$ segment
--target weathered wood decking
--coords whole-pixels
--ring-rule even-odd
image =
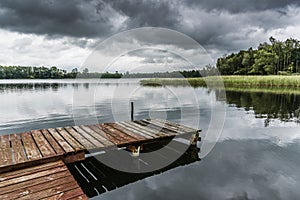
[[[64,163],[73,163],[78,161],[85,160],[86,153],[102,150],[112,150],[121,147],[130,147],[140,145],[148,144],[159,140],[164,141],[172,138],[176,136],[187,138],[197,139],[200,130],[193,129],[188,127],[171,122],[158,119],[145,119],[147,120],[129,121],[91,125],[73,126],[58,128],[52,128],[40,130],[34,130],[27,132],[0,136],[0,199],[45,199],[85,199],[87,198],[79,187],[77,183],[71,175]]]
[[[40,130],[35,130],[18,134],[4,135],[0,136],[0,173],[49,162],[63,159],[67,163],[74,162],[80,160],[84,160],[85,156],[85,152],[125,146],[144,143],[161,139],[171,138],[179,135],[181,136],[194,134],[199,131],[182,125],[157,119],[147,120],[131,121],[91,125],[73,126],[61,128],[52,128]]]
[[[6,173],[0,174],[0,199],[17,199],[21,200],[26,199],[35,200],[46,199],[44,200],[71,199],[88,199],[79,186],[76,180],[75,180],[66,166],[62,161],[56,161],[45,164]]]

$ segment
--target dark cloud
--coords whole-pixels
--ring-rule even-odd
[[[108,22],[109,17],[112,17],[108,10],[102,10],[101,12],[97,12],[97,6],[98,4],[92,1],[83,1],[79,0],[71,1],[64,1],[64,2],[56,0],[52,1],[20,0],[16,0],[12,1],[8,0],[0,1],[0,27],[14,31],[25,33],[29,33],[53,35],[58,35],[80,37],[87,37],[102,36],[110,33],[113,25]]]
[[[8,0],[4,0],[0,2],[1,11],[0,14],[0,27],[18,32],[42,34],[53,35],[64,35],[78,37],[99,37],[108,35],[121,30],[126,29],[144,26],[153,26],[172,27],[180,21],[180,14],[176,9],[172,9],[172,3],[166,2],[158,2],[149,0],[137,1],[97,1],[87,0],[83,1],[79,0],[63,2],[59,0],[42,1],[28,0],[16,0],[12,1]],[[121,20],[117,17],[124,17],[124,24],[119,27],[114,27],[118,22],[113,20]]]
[[[46,1],[26,0],[2,0],[0,3],[0,28],[21,33],[29,33],[45,35],[49,38],[55,38],[69,36],[75,38],[67,41],[80,47],[94,47],[95,44],[91,44],[87,39],[94,38],[106,38],[121,31],[133,28],[148,26],[168,28],[179,31],[193,38],[207,49],[218,53],[215,57],[222,54],[249,48],[250,47],[256,47],[259,43],[267,40],[271,31],[277,29],[283,29],[289,26],[295,25],[296,21],[295,17],[299,11],[294,9],[299,7],[300,1],[296,0],[280,0],[276,1],[270,0],[203,0],[199,1],[193,0],[181,1],[161,0],[163,1],[151,0],[118,0],[114,1],[106,0],[78,0],[70,1],[50,0]],[[164,45],[173,44],[184,49],[190,49],[192,45],[188,45],[181,41],[175,39],[170,36],[167,40],[163,33],[158,33],[155,37],[156,42]],[[142,42],[153,41],[152,38],[147,38],[147,35],[143,35],[136,39]]]
[[[179,11],[176,6],[178,6],[175,1],[166,1],[144,0],[120,0],[114,1],[106,0],[106,2],[110,4],[116,11],[121,13],[129,18],[127,22],[128,24],[128,28],[133,28],[146,26],[163,27],[167,27],[172,28],[176,26],[182,19]]]
[[[227,1],[221,0],[189,0],[185,1],[188,6],[198,6],[208,11],[217,10],[221,10],[228,11],[232,13],[238,13],[249,12],[258,11],[275,10],[279,10],[288,6],[293,5],[300,5],[300,4],[299,0],[275,0],[277,1],[271,0],[225,0]]]

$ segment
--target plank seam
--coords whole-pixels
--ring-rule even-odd
[[[56,154],[56,155],[60,155],[59,154],[56,150],[52,145],[48,138],[47,138],[43,132],[42,130],[41,132],[42,134],[52,148]],[[57,141],[48,130],[49,129],[45,129],[43,130],[47,131],[50,136],[50,138],[51,136],[53,140],[58,144],[61,149],[65,152],[63,148],[61,146]]]
[[[54,128],[55,131],[62,137],[65,142],[69,144],[69,146],[75,151],[73,152],[77,152],[75,148],[68,142],[69,141],[65,139],[60,133],[57,129],[57,128]],[[58,127],[58,128],[62,128],[63,127]],[[67,151],[66,154],[68,154]]]
[[[80,144],[85,148],[86,148],[87,151],[87,147],[84,146],[86,145],[84,145],[77,139],[71,134],[72,133],[67,130],[69,129],[65,129],[66,132],[70,135]],[[96,145],[95,145],[85,137],[78,132],[71,126],[68,126],[75,131],[82,137],[86,140],[91,144],[96,147]]]

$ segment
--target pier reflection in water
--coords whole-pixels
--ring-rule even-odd
[[[123,150],[110,150],[102,154],[96,156],[92,156],[83,161],[77,162],[78,163],[69,164],[68,167],[71,172],[83,190],[90,198],[115,189],[135,182],[164,172],[181,166],[187,165],[191,163],[196,162],[200,160],[198,154],[200,149],[195,146],[190,146],[187,151],[171,164],[161,169],[152,172],[142,173],[129,173],[116,170],[109,167],[99,162],[103,159],[113,159],[121,164],[126,164],[123,162],[132,162],[132,164],[137,165],[141,167],[151,167],[151,160],[145,160],[142,155],[137,158],[132,157],[128,152],[128,157],[124,159],[124,154],[118,153],[118,152]],[[156,159],[161,160],[172,154],[177,154],[180,152],[175,149],[181,149],[184,144],[180,142],[176,142],[176,145],[172,145],[172,147],[170,147],[162,154],[155,152]],[[153,152],[158,149],[167,144],[163,141],[158,143],[153,143],[144,146],[143,152]]]

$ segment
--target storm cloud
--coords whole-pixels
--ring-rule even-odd
[[[184,2],[189,6],[200,6],[205,9],[209,11],[215,10],[219,10],[228,11],[232,13],[251,12],[256,11],[277,10],[281,11],[280,10],[288,6],[294,5],[299,6],[300,2],[297,0],[280,0],[276,1],[268,0],[253,0],[249,1],[243,0],[225,0],[227,1],[219,0],[203,0],[199,1],[195,0],[188,0]]]
[[[221,55],[240,50],[258,46],[259,43],[265,42],[271,35],[278,39],[285,39],[288,37],[297,37],[300,26],[299,20],[300,14],[300,2],[295,0],[277,0],[279,1],[267,0],[262,1],[258,0],[249,1],[247,0],[203,0],[199,1],[193,0],[182,1],[176,0],[175,1],[167,0],[160,1],[156,0],[118,0],[114,1],[104,0],[80,0],[68,1],[50,0],[46,1],[24,0],[2,0],[0,3],[0,29],[7,32],[40,36],[47,40],[62,40],[70,46],[74,45],[85,50],[85,48],[92,49],[95,45],[96,41],[104,39],[114,34],[134,28],[145,27],[145,26],[169,28],[185,34],[191,37],[201,44],[211,55],[215,59]],[[141,42],[148,38],[140,38]]]
[[[76,0],[78,1],[66,1],[62,3],[61,1],[41,1],[29,0],[23,1],[19,0],[13,1],[5,0],[0,2],[1,9],[0,26],[3,28],[13,31],[28,33],[68,36],[81,37],[87,37],[102,36],[108,34],[112,30],[114,25],[113,22],[115,16],[112,14],[108,8],[103,9],[98,13],[98,4],[92,2]]]

